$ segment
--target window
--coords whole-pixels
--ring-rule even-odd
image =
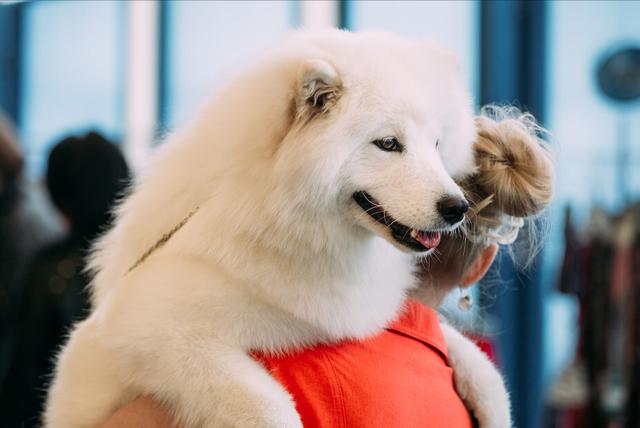
[[[197,107],[210,98],[213,91],[239,68],[243,62],[270,45],[284,35],[294,22],[294,3],[282,1],[237,2],[233,1],[205,2],[201,1],[178,1],[167,3],[167,62],[166,79],[164,88],[166,105],[162,106],[164,125],[170,128],[182,125],[193,114]]]
[[[27,159],[27,173],[34,177],[41,175],[49,148],[58,139],[71,132],[83,132],[93,128],[113,138],[120,138],[123,119],[122,104],[123,77],[121,68],[124,6],[119,2],[86,1],[80,2],[58,2],[38,1],[25,4],[23,27],[23,49],[20,118],[23,144]]]
[[[474,94],[477,94],[478,60],[478,2],[465,1],[349,1],[346,16],[346,24],[351,30],[384,29],[410,37],[428,39],[432,40],[456,53],[460,59],[463,72]]]
[[[550,61],[548,97],[548,122],[559,144],[557,200],[571,204],[582,219],[589,215],[588,210],[594,203],[611,210],[619,209],[624,202],[620,185],[616,180],[619,159],[617,151],[620,138],[628,139],[629,148],[636,151],[630,153],[630,162],[640,162],[640,145],[630,143],[640,141],[640,103],[636,102],[625,107],[617,105],[605,98],[598,88],[596,74],[598,66],[606,56],[623,47],[640,46],[640,26],[637,18],[640,14],[640,2],[588,2],[550,3]],[[629,177],[627,184],[631,195],[638,195],[640,188],[640,176]]]

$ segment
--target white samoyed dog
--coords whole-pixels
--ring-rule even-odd
[[[164,144],[119,209],[116,224],[100,241],[93,255],[93,312],[75,327],[59,357],[44,416],[45,425],[54,428],[97,427],[119,406],[140,394],[151,394],[171,408],[182,426],[295,427],[302,425],[290,396],[249,353],[253,351],[280,352],[313,344],[374,335],[394,319],[415,279],[412,273],[416,256],[431,253],[442,231],[452,230],[462,221],[467,204],[454,180],[472,172],[475,131],[469,94],[461,82],[455,61],[448,53],[426,43],[406,40],[387,33],[356,33],[330,30],[296,33],[223,88],[197,120]],[[505,426],[510,410],[496,396],[507,396],[498,373],[474,346],[447,327],[458,388],[485,426]]]

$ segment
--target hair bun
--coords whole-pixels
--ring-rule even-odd
[[[482,114],[476,120],[478,139],[475,146],[478,171],[474,178],[474,185],[479,191],[493,198],[492,207],[512,216],[525,217],[540,213],[551,201],[553,194],[554,168],[547,146],[537,135],[542,131],[531,115],[521,113],[516,109],[491,107],[483,109]]]

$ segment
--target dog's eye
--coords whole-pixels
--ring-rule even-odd
[[[379,139],[372,142],[379,148],[384,151],[394,151],[401,152],[403,148],[402,146],[395,137],[387,137]]]

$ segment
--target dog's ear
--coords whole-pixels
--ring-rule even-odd
[[[330,108],[336,104],[342,92],[342,83],[339,75],[335,67],[323,60],[316,59],[307,61],[302,64],[299,74],[296,96],[296,120],[305,122],[319,114],[327,112]]]

